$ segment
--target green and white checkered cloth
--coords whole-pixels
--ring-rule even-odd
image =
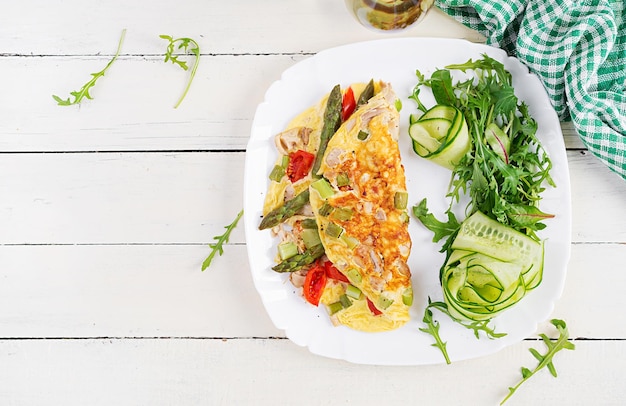
[[[624,0],[437,0],[438,7],[465,25],[480,32],[488,38],[488,44],[502,48],[510,55],[516,57],[541,79],[561,120],[572,120],[581,138],[589,150],[612,169],[626,179],[626,10]]]

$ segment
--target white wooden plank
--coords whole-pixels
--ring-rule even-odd
[[[0,212],[0,244],[190,243],[206,243],[233,219],[242,206],[242,187],[245,153],[79,153],[75,154],[0,154]],[[626,218],[622,207],[626,199],[626,184],[589,153],[571,150],[568,154],[572,181],[573,241],[626,242]],[[233,235],[233,242],[244,242],[241,226]]]
[[[0,156],[0,222],[3,226],[0,230],[0,243],[10,244],[139,243],[205,243],[223,232],[223,227],[230,223],[243,206],[242,199],[243,153],[186,153],[154,153],[150,154],[132,153],[88,154],[12,154]],[[243,227],[238,227],[232,235],[232,242],[243,242]]]
[[[121,404],[144,405],[200,404],[223,405],[264,405],[287,404],[310,405],[359,404],[369,405],[420,404],[445,406],[462,404],[497,405],[520,378],[520,366],[535,367],[536,361],[526,349],[533,347],[543,352],[543,344],[538,342],[524,342],[488,357],[446,365],[419,367],[388,367],[355,365],[315,356],[285,340],[265,339],[246,339],[242,340],[70,340],[0,341],[0,397],[5,405],[102,405]],[[554,359],[558,374],[556,380],[544,369],[524,384],[506,404],[511,406],[541,404],[596,405],[621,405],[626,394],[626,387],[622,383],[624,357],[618,356],[626,351],[626,341],[576,341],[577,350],[558,353]]]
[[[216,258],[208,270],[201,272],[201,263],[211,250],[206,246],[70,246],[3,246],[0,250],[0,337],[200,337],[273,336],[281,334],[271,323],[253,286],[249,271],[245,246],[233,245],[225,247],[224,256]]]
[[[69,92],[77,90],[91,78],[89,73],[100,71],[109,59],[104,57],[46,58],[42,59],[20,58],[0,58],[0,88],[4,89],[0,105],[5,114],[0,125],[0,151],[77,151],[245,149],[250,133],[250,129],[257,105],[262,102],[266,89],[289,66],[303,57],[206,56],[201,58],[200,65],[189,92],[178,110],[173,107],[181,94],[189,77],[181,68],[165,63],[159,57],[118,59],[90,92],[94,100],[84,100],[80,106],[58,106],[51,95],[69,98]]]
[[[4,6],[0,19],[0,38],[5,38],[2,53],[26,55],[76,55],[113,54],[122,28],[129,30],[122,52],[129,54],[164,54],[163,40],[157,38],[161,33],[198,39],[203,53],[275,53],[312,52],[345,43],[396,36],[418,36],[464,37],[480,41],[482,37],[437,12],[432,13],[419,25],[400,34],[381,33],[368,30],[359,25],[348,12],[342,1],[330,0],[293,0],[272,5],[265,2],[238,2],[178,0],[175,5],[165,0],[153,0],[148,6],[143,2],[69,0],[56,4],[51,8],[46,0],[33,0],[26,2],[13,2]]]
[[[611,171],[588,151],[571,151],[567,153],[571,180],[572,210],[572,241],[609,241],[626,242],[626,214],[623,209],[626,198],[626,184],[620,176]]]
[[[53,94],[66,98],[90,79],[90,73],[99,71],[108,63],[109,57],[50,57],[40,58],[0,57],[0,88],[4,89],[0,97],[0,109],[4,112],[0,127],[0,151],[85,151],[245,149],[257,105],[263,101],[265,92],[272,82],[279,79],[283,71],[309,56],[298,54],[294,55],[279,55],[203,56],[189,93],[178,109],[173,108],[185,85],[188,75],[176,66],[164,63],[160,57],[120,57],[90,92],[94,99],[85,101],[79,106],[58,107],[52,98]],[[568,148],[584,147],[570,123],[564,123],[564,137]]]
[[[259,337],[285,336],[271,324],[252,282],[244,245],[226,245],[223,257],[217,257],[208,271],[200,272],[200,264],[210,251],[207,246],[199,245],[48,246],[0,246],[0,338],[13,337]],[[626,244],[578,244],[573,247],[565,288],[550,317],[567,320],[572,337],[626,339],[626,324],[614,322],[623,319],[622,290],[626,283],[626,273],[621,271],[626,260]],[[550,323],[541,323],[538,329],[545,332]]]

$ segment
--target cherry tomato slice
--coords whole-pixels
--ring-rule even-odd
[[[297,181],[305,177],[310,171],[312,166],[315,159],[314,155],[308,152],[301,150],[299,150],[290,154],[289,155],[289,161],[287,167],[287,175],[292,183]]]
[[[348,278],[337,269],[330,261],[326,261],[324,264],[326,275],[328,278],[336,280],[347,283],[349,283],[349,282]]]
[[[307,272],[303,287],[303,294],[306,300],[317,307],[327,281],[326,272],[323,266],[317,263]]]
[[[367,304],[369,309],[374,315],[375,316],[381,315],[383,313],[379,310],[378,310],[370,300],[368,297],[367,302]]]
[[[356,108],[356,102],[353,91],[351,87],[349,87],[343,96],[342,105],[342,121],[346,121],[352,114]]]

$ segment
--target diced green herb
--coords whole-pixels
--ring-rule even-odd
[[[307,219],[303,219],[300,224],[303,229],[318,229],[316,221],[314,218],[305,218]]]
[[[350,180],[347,174],[345,173],[341,173],[337,175],[336,182],[338,187],[348,186],[350,184]]]
[[[353,285],[348,285],[346,288],[346,295],[357,300],[360,299],[362,293],[360,289]]]
[[[275,165],[271,172],[270,171],[269,179],[276,182],[280,182],[285,175],[285,168],[280,165]]]
[[[334,210],[331,215],[331,218],[335,220],[342,221],[347,221],[351,219],[353,215],[353,210],[349,208],[345,208],[339,207]]]
[[[320,208],[317,213],[321,216],[325,217],[329,215],[334,209],[330,204],[326,203],[324,203]]]
[[[321,243],[320,237],[317,228],[306,228],[302,230],[301,236],[303,241],[305,245],[305,247],[310,248],[317,245]]]
[[[402,300],[405,305],[410,306],[412,305],[413,301],[413,289],[410,287],[406,289],[405,290],[402,295]]]
[[[278,249],[279,255],[282,261],[286,260],[298,254],[298,249],[295,243],[288,241],[290,242],[284,242],[278,245]]]
[[[394,206],[396,209],[403,210],[407,208],[408,202],[408,193],[403,191],[400,191],[395,193],[394,198]]]
[[[383,296],[380,296],[377,302],[377,308],[385,310],[386,309],[394,302],[394,300]]]
[[[330,222],[329,222],[325,230],[325,233],[329,236],[335,238],[339,238],[343,232],[344,230],[342,227],[334,223]]]
[[[344,308],[341,302],[339,301],[337,302],[335,302],[329,305],[328,308],[330,315],[332,315],[344,309]]]
[[[346,294],[342,294],[340,297],[340,302],[343,308],[347,308],[351,306],[352,305],[352,301]]]
[[[361,274],[357,269],[353,268],[349,268],[345,273],[346,276],[351,282],[355,284],[359,284],[362,282],[362,278]]]
[[[329,182],[325,179],[324,178],[320,178],[312,183],[311,187],[317,191],[322,199],[326,199],[331,196],[335,193],[332,187]]]
[[[344,233],[341,236],[342,241],[345,242],[348,248],[353,249],[357,246],[358,246],[360,242],[357,238],[350,236]]]

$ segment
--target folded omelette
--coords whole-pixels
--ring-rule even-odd
[[[370,332],[393,330],[409,321],[409,309],[413,300],[410,271],[407,263],[411,248],[408,224],[406,180],[398,146],[399,113],[396,107],[397,97],[388,83],[370,83],[372,96],[356,104],[349,100],[367,92],[365,84],[353,84],[343,92],[343,115],[324,149],[320,149],[320,137],[330,103],[328,97],[296,118],[285,131],[276,137],[276,144],[281,156],[278,160],[266,199],[262,228],[270,228],[281,239],[275,272],[291,272],[291,281],[302,290],[306,300],[316,305],[320,303],[327,307],[332,323]],[[319,170],[312,165],[303,177],[302,158],[305,152],[311,156],[320,155]],[[346,104],[355,104],[350,111],[346,114]],[[281,177],[280,167],[281,161],[286,173]],[[280,223],[274,226],[278,214]],[[288,245],[291,252],[284,255]],[[296,177],[294,166],[300,171]]]

